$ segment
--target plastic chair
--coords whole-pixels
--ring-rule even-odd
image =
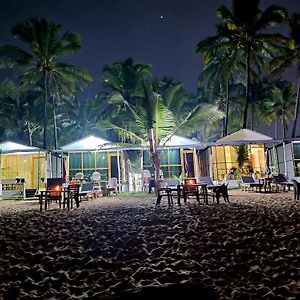
[[[110,177],[112,178],[109,178],[107,186],[107,190],[110,192],[114,192],[116,195],[118,192],[118,179],[114,177]]]
[[[92,173],[91,177],[91,181],[95,183],[100,183],[101,180],[101,176],[99,172],[96,171]]]
[[[80,173],[76,173],[74,176],[74,180],[78,183],[81,183],[84,179],[84,174],[79,172]]]

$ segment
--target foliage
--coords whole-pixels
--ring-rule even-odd
[[[235,152],[236,150],[237,157],[237,161],[238,167],[239,169],[243,169],[244,165],[248,159],[249,157],[248,149],[247,145],[243,144],[235,146],[234,145]]]
[[[56,105],[60,100],[61,95],[71,95],[75,93],[78,85],[85,84],[93,80],[87,70],[83,68],[60,62],[57,60],[63,57],[78,52],[81,48],[81,40],[79,35],[71,32],[67,32],[60,34],[61,28],[61,24],[51,23],[44,19],[31,18],[15,25],[12,30],[12,34],[29,46],[30,52],[28,53],[21,49],[11,45],[7,45],[0,48],[0,66],[14,68],[19,67],[23,67],[20,79],[21,85],[20,89],[23,91],[29,91],[39,87],[43,90],[43,100],[44,112],[43,119],[44,139],[43,146],[46,150],[47,146],[48,108],[48,93],[52,100],[53,120],[54,124],[55,146],[57,146],[56,115]]]
[[[243,2],[239,0],[233,0],[233,7],[232,12],[224,6],[219,6],[217,12],[219,17],[222,21],[222,24],[218,25],[218,31],[216,35],[200,41],[197,46],[197,51],[205,53],[204,60],[207,64],[203,77],[208,73],[212,77],[227,80],[234,76],[233,72],[239,66],[238,70],[241,70],[240,75],[244,74],[245,92],[245,98],[243,118],[243,128],[247,128],[248,116],[248,110],[250,99],[249,89],[250,83],[250,75],[255,73],[255,67],[259,75],[263,68],[270,59],[274,56],[274,52],[279,50],[279,45],[285,45],[290,44],[290,40],[278,33],[262,33],[266,28],[276,26],[285,21],[287,17],[287,13],[283,8],[275,6],[269,6],[263,13],[258,7],[260,0]]]
[[[274,77],[278,77],[291,68],[292,65],[297,64],[298,82],[298,87],[296,95],[295,106],[294,119],[291,137],[296,137],[296,129],[298,121],[299,116],[300,98],[300,14],[295,14],[289,19],[289,24],[291,29],[291,33],[290,35],[292,39],[293,43],[292,47],[284,48],[281,49],[281,53],[271,61],[270,65],[270,69],[271,73]]]

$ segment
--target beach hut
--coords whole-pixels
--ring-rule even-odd
[[[36,147],[28,146],[10,141],[0,143],[0,161],[1,171],[0,180],[1,178],[0,187],[0,193],[3,198],[25,197],[25,189],[29,190],[32,189],[38,189],[46,177],[46,152],[43,151]]]
[[[123,172],[125,165],[123,152],[118,145],[100,137],[90,135],[61,147],[61,151],[67,154],[66,167],[67,179],[71,180],[77,173],[81,173],[86,181],[90,181],[93,173],[99,171],[102,185],[107,184],[108,180],[113,177],[118,179],[119,183],[124,179]]]
[[[197,158],[196,149],[200,147],[200,143],[196,140],[178,136],[177,135],[173,135],[162,140],[159,148],[162,150],[161,165],[160,165],[162,173],[165,178],[170,178],[182,176],[189,177],[199,176],[198,167],[198,162]],[[143,153],[143,162],[142,162],[144,170],[149,170],[152,175],[154,172],[148,151],[144,150]]]
[[[247,145],[248,158],[245,163],[245,165],[248,169],[250,173],[256,173],[258,176],[266,174],[266,161],[265,144],[271,144],[276,141],[272,138],[264,134],[247,129],[242,129],[234,133],[220,139],[214,143],[210,143],[206,153],[202,154],[202,156],[209,157],[209,161],[204,168],[208,174],[202,174],[205,175],[210,175],[214,180],[235,179],[234,171],[238,168],[236,147],[240,145]],[[209,166],[209,170],[207,170],[207,166]]]
[[[278,174],[278,173],[285,174],[289,178],[300,177],[300,138],[295,138],[291,139],[287,139],[277,144],[272,147],[268,147],[267,154],[268,165],[271,173]]]

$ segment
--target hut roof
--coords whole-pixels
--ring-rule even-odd
[[[37,147],[29,146],[17,143],[10,141],[7,141],[0,143],[0,150],[2,154],[11,153],[21,153],[25,152],[28,153],[33,152],[44,151]]]
[[[116,148],[116,144],[112,143],[112,142],[102,138],[91,135],[85,137],[68,144],[61,147],[62,150],[66,152],[79,151],[85,151],[106,150]]]

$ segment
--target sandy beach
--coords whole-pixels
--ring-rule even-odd
[[[190,199],[188,204],[169,208],[164,198],[160,207],[155,207],[155,195],[142,194],[124,197],[116,196],[99,198],[82,202],[80,208],[70,211],[58,209],[54,203],[49,211],[40,212],[37,201],[0,201],[0,299],[170,299],[179,296],[188,299],[300,299],[300,201],[292,200],[292,192],[268,194],[251,192],[234,191],[230,191],[230,203],[226,204],[222,202],[218,205],[210,201],[209,205],[197,204],[194,199]]]

